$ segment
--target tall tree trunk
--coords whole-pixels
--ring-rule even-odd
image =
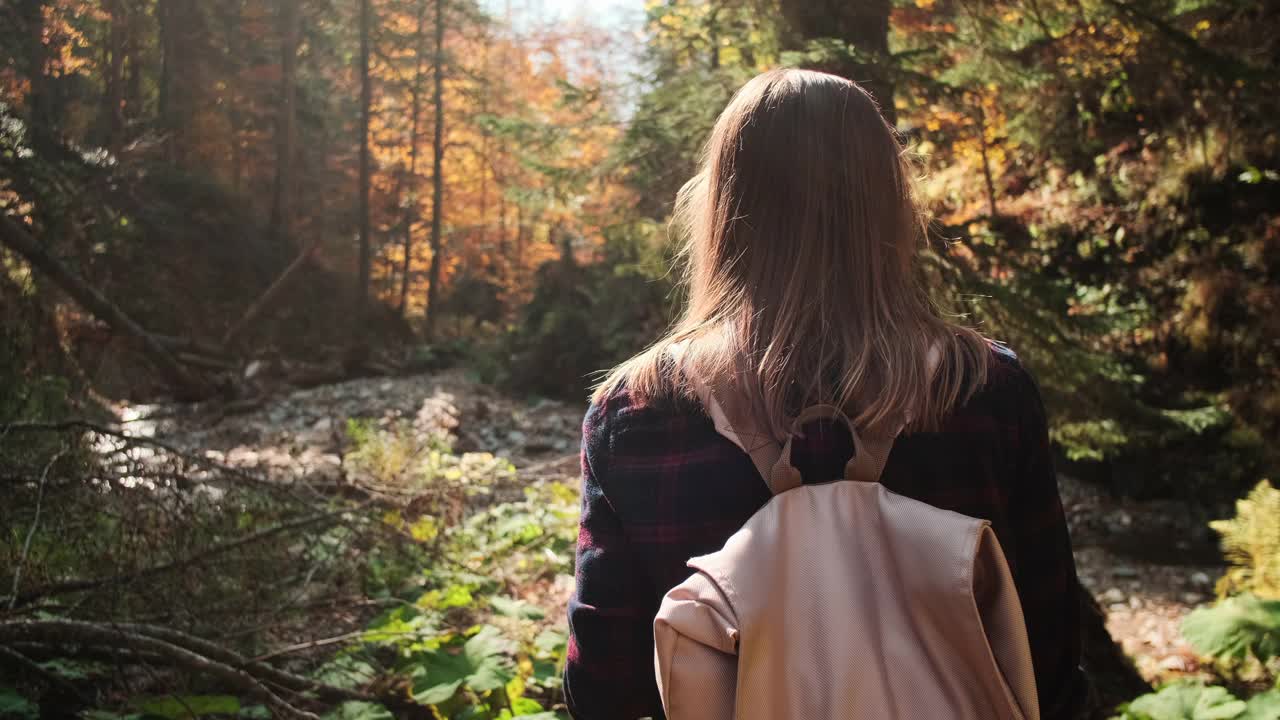
[[[435,0],[435,36],[433,104],[434,110],[432,195],[432,220],[430,242],[432,254],[429,276],[425,335],[428,340],[432,340],[437,314],[443,256],[442,222],[443,218],[443,178],[442,165],[444,157],[444,102],[443,98],[444,42],[444,0]]]
[[[26,98],[28,126],[37,137],[55,137],[60,124],[56,123],[56,116],[53,80],[48,73],[48,65],[53,50],[45,43],[45,30],[44,9],[47,3],[42,0],[21,0],[12,12],[17,16],[25,46],[26,75],[29,82],[29,91]]]
[[[719,39],[720,35],[719,16],[721,9],[720,3],[713,0],[710,4],[709,14],[707,22],[707,31],[710,48],[708,62],[709,60],[709,68],[713,71],[718,70],[720,66]]]
[[[842,57],[813,65],[816,69],[839,75],[858,82],[877,100],[885,117],[891,123],[897,122],[893,99],[894,85],[890,69],[884,65],[890,61],[888,37],[891,0],[781,0],[781,11],[791,30],[786,42],[794,49],[801,49],[810,41],[829,38],[838,39],[852,46],[857,57]]]
[[[176,157],[174,135],[178,124],[175,119],[175,67],[180,43],[176,41],[177,29],[175,0],[157,0],[156,10],[158,23],[161,60],[160,76],[158,88],[158,113],[161,127],[165,130],[164,146],[168,157],[172,160]]]
[[[126,76],[123,114],[126,120],[135,120],[143,116],[143,81],[145,72],[144,61],[144,39],[147,35],[148,28],[144,27],[144,21],[151,15],[135,0],[126,0],[129,8],[129,23],[126,47]]]
[[[370,71],[370,27],[372,23],[371,0],[360,0],[360,60],[361,94],[359,171],[359,275],[358,279],[357,318],[358,327],[364,327],[368,316],[369,304],[371,257],[370,184],[370,153],[369,140],[372,91]]]
[[[108,60],[106,71],[103,105],[104,125],[106,134],[105,145],[113,155],[119,153],[124,127],[124,107],[125,81],[124,70],[128,39],[128,26],[129,20],[124,0],[108,0],[105,5],[110,16],[107,46]]]
[[[276,117],[276,168],[269,228],[271,240],[277,246],[283,245],[291,235],[292,230],[296,134],[297,56],[300,39],[300,0],[281,0],[281,76],[280,101]]]
[[[987,125],[981,96],[977,96],[975,100],[978,117],[978,133],[980,144],[980,153],[988,206],[988,217],[995,219],[997,213],[996,191],[990,165],[988,142],[986,134]]]
[[[407,191],[409,200],[405,209],[403,243],[403,268],[399,298],[399,312],[402,318],[407,315],[407,302],[412,265],[412,252],[414,227],[417,221],[419,208],[417,167],[421,118],[421,86],[424,73],[424,62],[426,51],[426,22],[427,0],[418,0],[415,39],[415,69],[411,91],[411,127],[409,173]]]
[[[140,326],[131,318],[47,251],[45,247],[14,219],[0,214],[0,243],[24,258],[31,266],[48,277],[83,308],[107,324],[114,330],[129,336],[140,344],[143,351],[185,400],[209,396],[209,388],[203,381],[189,373],[157,339]]]
[[[169,159],[176,164],[185,167],[191,158],[192,140],[190,132],[193,118],[197,111],[197,101],[205,90],[205,69],[202,58],[208,51],[208,30],[205,26],[203,3],[195,3],[188,0],[158,0],[156,12],[159,23],[159,42],[161,53],[160,104],[160,124],[165,134],[165,146]]]

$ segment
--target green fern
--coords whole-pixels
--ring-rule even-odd
[[[1219,660],[1239,662],[1252,657],[1264,663],[1275,657],[1280,657],[1280,601],[1262,599],[1249,593],[1222,600],[1213,607],[1199,608],[1186,617],[1182,625],[1183,634],[1191,645],[1201,654]]]
[[[1210,526],[1221,535],[1223,552],[1233,567],[1221,580],[1217,588],[1220,596],[1243,592],[1250,592],[1262,598],[1280,599],[1280,492],[1264,479],[1244,498],[1237,501],[1236,518],[1211,522]]]

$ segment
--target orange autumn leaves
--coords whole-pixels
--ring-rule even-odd
[[[615,90],[617,81],[604,59],[611,37],[599,28],[573,26],[516,32],[500,23],[478,24],[453,12],[455,26],[446,28],[443,106],[443,203],[441,299],[462,277],[493,286],[503,307],[512,308],[530,296],[537,266],[559,255],[566,244],[581,260],[592,257],[618,209],[631,206],[630,194],[609,159],[623,131]],[[371,126],[375,205],[375,253],[373,292],[395,307],[405,266],[404,232],[411,232],[406,316],[426,314],[432,202],[432,147],[435,119],[431,99],[434,50],[427,41],[421,63],[416,56],[417,19],[413,12],[382,7],[380,19],[389,35],[409,40],[379,51],[372,64],[376,87]],[[412,160],[414,85],[420,97],[417,160]]]

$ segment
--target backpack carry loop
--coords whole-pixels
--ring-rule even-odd
[[[863,437],[843,410],[828,403],[808,407],[793,419],[787,439],[782,444],[769,432],[760,430],[749,407],[745,407],[736,394],[726,397],[707,384],[704,379],[681,365],[686,346],[684,342],[671,345],[667,351],[682,373],[689,381],[711,419],[718,433],[727,438],[750,456],[762,479],[775,495],[802,485],[801,473],[791,462],[793,437],[803,436],[803,427],[816,419],[840,420],[849,431],[856,452],[846,465],[844,480],[877,483],[899,430],[886,437]]]
[[[863,482],[877,482],[883,469],[897,433],[887,438],[865,439],[858,433],[848,415],[840,408],[827,404],[820,404],[806,408],[793,420],[789,436],[779,452],[779,456],[769,475],[769,486],[775,495],[799,486],[802,482],[801,472],[791,463],[793,441],[795,437],[803,437],[803,427],[816,420],[840,420],[849,431],[855,450],[853,457],[845,464],[844,480]]]

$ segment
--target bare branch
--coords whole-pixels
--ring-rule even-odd
[[[171,664],[218,678],[230,687],[262,702],[283,717],[307,720],[319,720],[316,715],[299,709],[282,699],[247,671],[209,658],[168,642],[130,632],[108,625],[68,620],[49,620],[41,621],[20,620],[0,623],[0,642],[33,641],[58,644],[112,646],[161,655]]]
[[[27,559],[32,541],[39,524],[45,488],[50,470],[57,461],[66,454],[67,450],[65,444],[58,452],[53,455],[43,469],[40,478],[33,518],[15,568],[10,597],[9,607],[10,611],[16,607],[18,599],[18,592],[23,568]]]
[[[140,570],[104,578],[71,580],[31,590],[21,594],[16,593],[9,598],[10,608],[38,599],[51,596],[96,589],[107,586],[125,583],[188,566],[240,547],[261,541],[287,531],[294,530],[361,509],[365,504],[301,518],[252,533],[228,542],[215,545],[197,554]]]

